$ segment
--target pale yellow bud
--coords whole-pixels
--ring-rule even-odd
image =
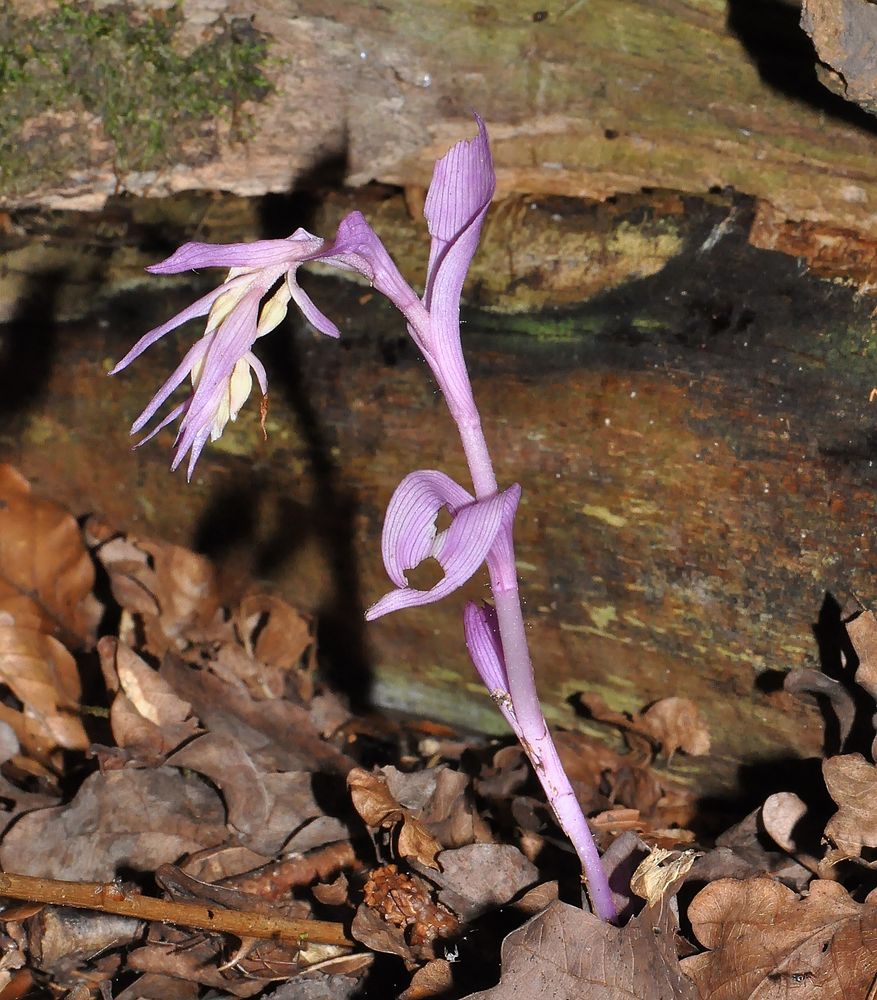
[[[282,322],[286,315],[288,304],[291,298],[291,292],[285,279],[278,288],[274,295],[263,305],[257,325],[257,335],[260,337],[272,331]]]

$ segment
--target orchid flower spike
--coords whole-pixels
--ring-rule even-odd
[[[266,370],[251,351],[255,340],[276,328],[284,319],[290,299],[297,305],[306,320],[319,332],[337,339],[339,329],[317,308],[295,279],[297,270],[303,262],[319,259],[340,269],[359,271],[379,290],[416,311],[420,303],[361,214],[354,212],[341,221],[335,240],[329,243],[301,229],[286,239],[222,245],[187,243],[164,261],[146,269],[153,274],[170,274],[203,267],[229,267],[225,282],[162,325],[146,333],[109,373],[118,374],[155,342],[190,319],[207,315],[205,331],[132,425],[131,434],[141,431],[188,376],[192,382],[192,391],[137,444],[143,444],[170,423],[181,417],[171,469],[176,469],[188,452],[189,480],[207,439],[218,440],[228,420],[234,420],[251,392],[253,372],[264,396],[267,392]],[[273,291],[260,310],[260,303]]]
[[[189,480],[208,437],[216,441],[229,419],[233,421],[251,392],[253,372],[264,395],[268,391],[265,370],[251,350],[256,339],[276,328],[286,315],[289,300],[293,298],[311,324],[327,336],[340,336],[335,325],[319,312],[295,280],[298,265],[321,251],[325,242],[301,229],[285,240],[268,240],[245,244],[214,245],[188,242],[166,260],[147,269],[151,273],[170,274],[203,267],[229,267],[225,282],[163,324],[145,334],[109,373],[117,374],[163,336],[192,318],[208,315],[205,331],[132,425],[132,434],[141,431],[182,382],[190,376],[193,388],[188,397],[157,424],[140,445],[181,416],[172,466],[174,470],[189,452],[188,474]],[[259,303],[284,278],[263,306]]]

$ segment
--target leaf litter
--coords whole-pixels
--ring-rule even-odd
[[[460,733],[429,721],[358,715],[320,677],[314,622],[275,595],[253,592],[228,605],[209,560],[177,546],[121,533],[92,517],[81,524],[6,465],[0,475],[0,1000],[27,996],[176,999],[268,997],[278,1000],[513,998],[684,1000],[858,999],[877,997],[877,767],[874,763],[877,617],[858,608],[846,625],[858,662],[844,664],[843,677],[793,670],[785,678],[787,697],[819,698],[833,715],[832,746],[811,789],[777,792],[719,836],[712,836],[689,789],[674,777],[674,757],[709,753],[710,735],[699,705],[668,696],[628,716],[611,710],[592,692],[577,696],[580,710],[624,736],[624,753],[578,731],[558,731],[558,750],[598,839],[621,920],[618,927],[601,922],[585,906],[574,856],[566,847],[519,746]]]

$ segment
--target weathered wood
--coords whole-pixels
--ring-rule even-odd
[[[34,92],[33,68],[20,50],[23,38],[36,45],[55,5],[35,0],[11,0],[5,16],[31,17],[34,23],[3,41],[23,79],[0,103],[0,115],[15,150],[33,154],[3,181],[3,204],[96,207],[119,190],[155,196],[187,189],[220,189],[246,194],[288,190],[340,170],[355,185],[375,178],[410,188],[427,184],[434,158],[471,128],[470,109],[475,105],[490,124],[501,193],[553,194],[601,199],[647,187],[702,193],[729,186],[762,200],[777,224],[761,229],[761,239],[782,241],[787,219],[820,227],[877,238],[877,163],[874,121],[817,83],[812,54],[793,4],[714,0],[576,0],[539,9],[524,0],[482,6],[456,0],[397,0],[379,5],[362,0],[187,0],[168,47],[196,55],[174,70],[176,85],[165,94],[145,68],[145,32],[172,19],[169,0],[133,0],[126,6],[133,28],[128,51],[93,46],[83,54],[88,28],[67,32],[74,63],[61,75],[64,52],[47,64],[44,106],[33,107],[20,95]],[[248,52],[209,91],[216,99],[207,115],[185,106],[181,95],[193,72],[208,73],[210,43],[222,54]],[[103,92],[86,91],[86,70],[98,57],[114,61]],[[250,94],[261,72],[275,89]],[[250,49],[232,46],[233,29],[246,34]],[[145,124],[152,126],[156,145],[137,140]],[[138,100],[133,111],[121,100],[135,88]],[[251,46],[261,39],[265,57]]]
[[[707,762],[674,761],[705,790],[729,789],[737,764],[816,751],[822,735],[818,716],[770,689],[771,672],[819,662],[837,667],[837,611],[825,595],[877,597],[870,526],[873,513],[875,412],[867,400],[877,369],[869,305],[847,288],[809,276],[788,258],[754,249],[746,242],[754,206],[744,199],[676,200],[660,197],[589,209],[560,199],[520,204],[493,221],[468,295],[473,304],[496,306],[505,276],[515,273],[540,291],[540,278],[560,273],[568,307],[518,315],[468,310],[464,341],[501,482],[525,487],[517,527],[519,565],[541,690],[551,718],[575,725],[566,697],[581,688],[600,692],[613,708],[634,710],[650,699],[676,694],[693,697],[709,722],[715,753]],[[205,454],[191,486],[167,471],[171,431],[132,455],[126,428],[193,336],[186,332],[155,345],[128,374],[108,380],[103,372],[145,328],[166,318],[215,279],[205,275],[142,284],[77,324],[52,329],[52,280],[33,281],[13,324],[3,328],[0,449],[43,489],[81,511],[96,510],[121,527],[196,545],[219,561],[230,587],[251,575],[320,613],[323,653],[342,683],[355,693],[371,684],[378,701],[487,728],[499,718],[481,690],[461,642],[461,598],[484,595],[482,578],[444,603],[395,615],[366,628],[361,610],[389,587],[380,562],[379,535],[385,505],[398,480],[414,467],[438,467],[465,482],[465,471],[445,409],[393,312],[365,288],[318,278],[311,292],[344,332],[340,343],[286,327],[258,344],[272,380],[267,442],[263,442],[255,404]],[[594,251],[659,233],[674,237],[657,266],[604,279],[599,293],[574,308],[573,282],[559,263],[528,269],[519,251],[513,271],[500,271],[505,239],[523,224],[541,247],[555,229],[561,248],[585,232]],[[373,213],[406,267],[417,230],[392,198]],[[219,208],[190,220],[208,238],[224,238],[231,223]],[[139,207],[130,237],[136,244],[157,232]]]
[[[877,8],[868,0],[803,0],[801,25],[812,39],[820,60],[819,72],[820,80],[833,92],[858,104],[873,115],[877,109],[877,67],[874,62],[877,51]]]

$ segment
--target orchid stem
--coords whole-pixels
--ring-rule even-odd
[[[502,549],[510,563],[502,574],[491,571],[491,585],[508,679],[509,695],[521,743],[542,785],[558,823],[572,844],[579,858],[594,911],[600,919],[613,923],[617,921],[617,911],[613,902],[610,887],[589,826],[561,762],[539,701],[516,578],[513,543],[511,537]],[[468,372],[464,367],[467,398],[460,405],[460,385],[451,398],[443,385],[444,394],[459,432],[477,500],[494,495],[498,488],[488,447],[479,418],[470,415],[477,412]],[[441,385],[440,372],[433,370]]]

